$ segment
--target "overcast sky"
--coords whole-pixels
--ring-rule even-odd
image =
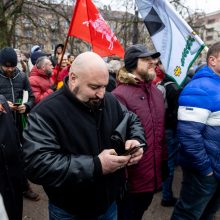
[[[187,5],[194,10],[196,9],[204,11],[207,13],[216,11],[220,10],[220,0],[188,0],[186,1],[186,5]]]
[[[194,11],[197,10],[206,11],[204,12],[209,13],[211,12],[220,10],[220,0],[183,0],[187,6]],[[124,0],[100,0],[103,4],[107,4],[105,5],[111,4],[112,7],[113,5],[113,3],[111,2],[115,1],[116,3],[116,8],[113,7],[113,9],[114,9],[118,10],[119,6],[119,5],[123,5]],[[98,1],[99,0],[95,1],[98,2]]]

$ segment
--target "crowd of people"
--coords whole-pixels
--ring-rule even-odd
[[[181,87],[167,74],[160,60],[160,52],[149,51],[143,44],[135,44],[126,49],[123,61],[115,58],[106,63],[99,55],[93,52],[85,52],[78,55],[64,54],[64,44],[57,44],[53,56],[44,52],[40,46],[34,45],[31,50],[29,60],[27,55],[8,46],[0,50],[0,191],[0,215],[3,219],[22,220],[23,196],[37,202],[41,197],[32,190],[29,181],[43,186],[48,198],[49,220],[141,220],[144,213],[150,205],[156,192],[162,191],[161,205],[165,207],[174,207],[171,220],[186,220],[213,219],[220,206],[220,190],[219,186],[220,174],[220,141],[218,137],[220,105],[218,87],[220,83],[220,41],[209,47],[206,62],[191,71]],[[183,177],[179,198],[174,197],[172,187],[175,167],[178,163],[182,167]]]

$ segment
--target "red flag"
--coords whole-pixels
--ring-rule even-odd
[[[107,56],[116,55],[122,58],[124,57],[124,50],[123,48],[112,31],[99,12],[91,0],[77,0],[76,3],[73,15],[68,32],[68,36],[74,36],[83,40],[87,42],[92,45],[93,51],[103,57]]]

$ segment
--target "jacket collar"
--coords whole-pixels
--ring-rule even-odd
[[[40,76],[45,78],[49,78],[51,77],[47,75],[42,69],[39,69],[35,66],[37,65],[34,65],[30,73],[30,77],[33,76]]]
[[[118,84],[126,84],[139,86],[144,87],[142,86],[146,87],[150,87],[150,86],[152,82],[142,81],[137,78],[134,74],[130,73],[123,67],[124,68],[121,68],[118,72],[117,78],[118,82]]]

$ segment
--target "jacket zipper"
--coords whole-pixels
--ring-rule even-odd
[[[155,140],[156,136],[155,125],[154,115],[152,113],[152,109],[155,109],[151,107],[154,107],[150,97],[151,96],[150,92],[147,92],[147,96],[149,105],[149,109],[151,116],[153,128],[152,131],[153,129],[153,134],[154,138],[153,142],[154,146],[154,152],[153,150],[154,156],[154,180],[155,184],[154,189],[155,187],[154,191],[158,190],[157,189],[157,185],[156,166],[155,151]]]
[[[10,84],[11,85],[12,97],[13,103],[15,103],[15,97],[13,85],[11,78],[9,78]]]

